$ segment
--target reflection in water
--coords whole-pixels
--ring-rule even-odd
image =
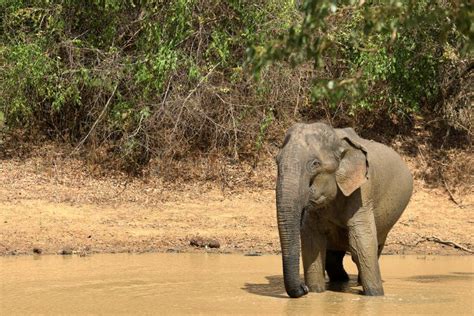
[[[350,293],[356,295],[363,295],[363,293],[362,288],[358,282],[357,277],[357,275],[349,275],[350,279],[348,282],[327,282],[326,285],[326,290],[328,291],[339,292]]]
[[[327,291],[323,293],[312,293],[300,299],[289,299],[285,293],[281,271],[281,258],[277,256],[247,257],[240,255],[182,254],[160,254],[132,255],[120,254],[116,255],[99,255],[83,258],[72,256],[66,258],[58,256],[8,257],[0,258],[0,314],[114,314],[118,313],[135,314],[189,314],[202,313],[225,314],[233,313],[242,314],[359,314],[366,315],[423,313],[428,314],[470,314],[474,308],[472,302],[474,283],[474,257],[415,257],[383,256],[380,261],[386,296],[382,297],[368,297],[361,294],[362,289],[357,283],[356,270],[350,259],[345,262],[352,279],[347,283],[327,283]]]
[[[258,295],[265,296],[283,298],[287,298],[284,289],[284,283],[282,275],[276,275],[272,276],[265,276],[267,282],[261,283],[246,283],[243,289],[250,293]],[[350,282],[326,282],[326,290],[328,291],[350,293],[357,295],[362,295],[363,293],[360,286],[357,281],[357,275],[350,275]],[[301,279],[303,279],[303,275],[301,275]]]

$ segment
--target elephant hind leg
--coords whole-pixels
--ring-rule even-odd
[[[377,253],[379,259],[381,255],[386,241],[387,235],[386,235],[382,237],[379,237],[378,240],[378,244]]]
[[[378,245],[378,249],[377,253],[379,259],[380,257],[384,247],[384,244],[380,244]]]
[[[326,263],[325,267],[328,275],[331,282],[345,282],[349,281],[349,277],[343,266],[343,259],[346,251],[327,250],[326,255]]]

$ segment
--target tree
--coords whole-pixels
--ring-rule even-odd
[[[394,115],[399,118],[406,118],[424,108],[431,110],[441,108],[448,102],[450,85],[472,71],[473,19],[472,2],[465,0],[460,1],[452,0],[398,0],[382,1],[348,0],[344,1],[326,0],[307,0],[302,2],[300,9],[302,16],[298,24],[291,27],[286,35],[281,37],[269,45],[250,49],[250,54],[256,74],[271,61],[286,60],[292,64],[311,63],[316,71],[311,94],[314,105],[328,104],[330,110],[343,109],[344,113],[353,116],[368,112],[377,112]],[[455,105],[458,114],[470,106],[469,98],[465,97]]]

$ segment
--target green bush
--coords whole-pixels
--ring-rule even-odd
[[[315,70],[312,92],[313,105],[317,108],[328,106],[333,115],[340,114],[367,118],[368,113],[373,119],[382,116],[396,115],[400,118],[408,118],[414,113],[435,110],[440,101],[444,99],[445,81],[442,77],[448,75],[447,71],[456,63],[459,70],[467,63],[472,63],[473,14],[471,1],[417,1],[413,0],[395,1],[363,1],[305,0],[301,7],[303,18],[301,23],[294,26],[275,43],[250,50],[257,74],[269,61],[286,60],[292,64],[305,63],[313,63]],[[444,54],[448,51],[455,54]]]
[[[6,131],[22,130],[24,135],[43,136],[86,149],[81,152],[99,161],[115,160],[122,168],[137,171],[153,157],[188,157],[192,152],[207,153],[215,151],[234,157],[255,157],[266,143],[274,142],[294,120],[309,120],[330,117],[337,124],[358,121],[368,126],[373,122],[384,123],[378,118],[394,115],[401,120],[430,109],[452,126],[473,128],[462,120],[470,104],[464,79],[472,62],[472,5],[466,1],[359,1],[305,0],[298,12],[296,0],[174,0],[170,1],[132,0],[56,0],[2,0],[0,4],[0,123]],[[252,63],[259,79],[254,81],[247,62]],[[275,62],[272,67],[265,67],[270,60]]]
[[[253,45],[262,45],[269,37],[282,32],[297,16],[293,1],[268,1],[264,3],[248,0],[221,1],[185,0],[162,1],[130,0],[45,1],[41,0],[20,1],[7,0],[0,2],[1,25],[0,110],[7,129],[22,129],[30,135],[45,135],[53,139],[86,146],[87,151],[102,160],[112,156],[121,159],[126,168],[137,169],[151,157],[169,155],[176,157],[186,155],[189,151],[219,148],[234,156],[249,144],[257,148],[256,137],[264,138],[268,128],[260,128],[260,124],[267,124],[267,96],[276,92],[269,89],[255,102],[258,84],[252,83],[246,71],[246,47]]]

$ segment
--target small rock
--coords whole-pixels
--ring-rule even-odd
[[[34,247],[33,249],[33,253],[38,254],[42,254],[42,249],[38,247]]]
[[[73,253],[73,251],[71,247],[67,246],[63,248],[59,253],[61,255],[72,255]]]
[[[220,244],[218,240],[214,239],[205,238],[201,237],[197,236],[199,237],[195,237],[190,240],[190,245],[192,246],[206,248],[220,248]]]

